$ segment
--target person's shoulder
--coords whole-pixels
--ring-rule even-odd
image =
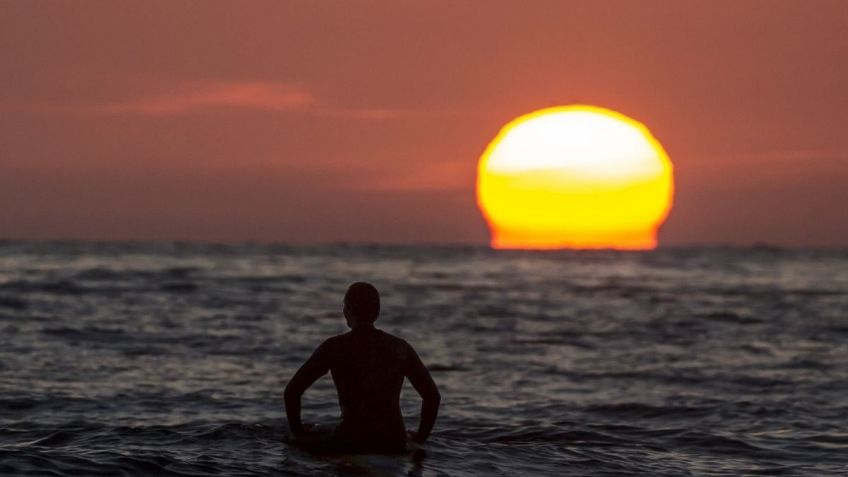
[[[380,330],[385,340],[389,341],[395,349],[405,352],[414,351],[413,347],[404,339],[384,331]]]
[[[405,340],[397,336],[380,329],[381,330],[377,330],[377,331],[383,339],[394,343],[401,344],[407,344]]]
[[[353,332],[348,330],[347,332],[342,333],[329,337],[324,341],[328,343],[339,344],[349,341],[352,336]]]
[[[345,334],[341,334],[329,337],[322,342],[319,347],[326,349],[332,349],[337,347],[343,343],[347,334],[348,333],[343,333]]]

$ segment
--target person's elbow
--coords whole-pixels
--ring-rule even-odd
[[[438,389],[434,388],[428,395],[424,397],[424,401],[435,407],[439,407],[441,400],[441,395]]]
[[[301,391],[290,383],[284,389],[283,395],[285,403],[293,402],[299,399],[303,392]]]

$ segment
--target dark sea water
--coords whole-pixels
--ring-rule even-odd
[[[495,252],[483,248],[226,246],[175,244],[2,243],[0,252],[0,475],[171,475],[175,476],[342,475],[370,472],[382,475],[523,476],[848,475],[848,253],[754,249],[672,249],[646,253],[588,252]],[[345,286],[356,280],[373,281],[383,293],[383,315],[377,325],[410,341],[431,370],[443,396],[441,415],[423,458],[375,458],[369,461],[315,457],[282,443],[286,428],[281,396],[287,379],[325,337],[346,331],[340,309]],[[338,411],[331,380],[326,376],[304,395],[305,421],[331,423]],[[418,398],[407,383],[402,400],[410,429],[417,425]]]

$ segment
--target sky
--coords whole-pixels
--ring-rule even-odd
[[[0,239],[162,240],[475,244],[488,244],[488,230],[474,200],[477,159],[506,122],[536,109],[571,103],[593,104],[621,112],[644,123],[662,144],[675,166],[675,205],[660,233],[661,246],[764,243],[788,246],[848,248],[848,1],[776,1],[412,1],[224,2],[138,1],[19,1],[0,2]]]

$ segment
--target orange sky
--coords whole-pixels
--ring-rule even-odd
[[[517,116],[542,107],[578,102],[612,108],[647,124],[676,164],[676,204],[660,235],[662,245],[767,243],[848,247],[848,1],[599,2],[400,2],[388,0],[356,2],[2,2],[0,15],[0,238],[162,239],[249,240],[295,242],[488,243],[488,231],[475,203],[474,176],[478,157],[503,124]]]

